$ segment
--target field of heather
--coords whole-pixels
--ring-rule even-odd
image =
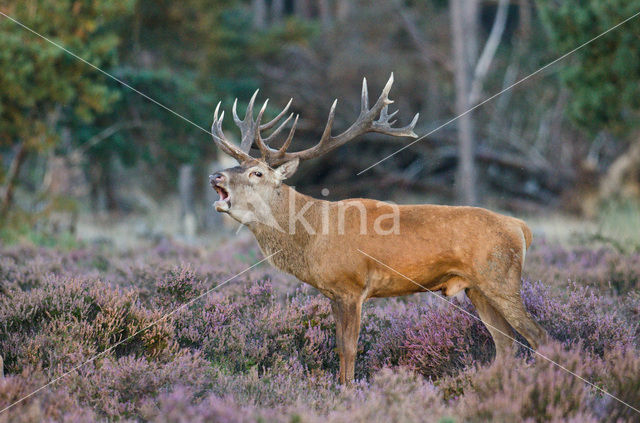
[[[307,286],[263,263],[182,308],[178,308],[252,265],[262,257],[251,237],[246,233],[203,249],[165,240],[144,248],[115,253],[113,248],[89,244],[64,248],[0,246],[0,351],[4,357],[5,377],[0,382],[0,409],[11,404],[103,351],[105,353],[0,414],[0,422],[65,421],[125,421],[198,422],[276,421],[307,422],[400,421],[454,422],[469,421],[638,421],[636,412],[548,361],[528,355],[522,346],[512,359],[488,367],[494,349],[488,333],[477,320],[428,293],[401,298],[369,301],[365,307],[356,368],[356,385],[345,389],[335,383],[338,364],[329,301]],[[523,295],[527,308],[554,339],[539,352],[634,407],[640,408],[640,252],[622,250],[607,242],[552,242],[538,235],[528,256],[523,282]],[[475,314],[466,298],[454,298],[454,303]],[[111,348],[176,309],[154,326]]]

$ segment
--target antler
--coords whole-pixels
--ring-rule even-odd
[[[214,141],[219,148],[227,154],[235,158],[238,162],[242,163],[244,161],[251,159],[250,155],[242,149],[238,147],[228,140],[224,134],[222,128],[222,122],[224,118],[224,110],[219,117],[218,114],[221,102],[219,102],[216,107],[214,114],[214,117],[211,129],[211,133]]]
[[[333,103],[330,110],[328,120],[320,140],[315,146],[298,152],[286,152],[288,141],[278,150],[272,149],[256,140],[264,158],[272,167],[293,159],[306,160],[320,156],[365,133],[374,132],[400,137],[404,136],[417,137],[413,130],[419,117],[418,112],[409,125],[399,128],[392,128],[396,120],[390,121],[398,111],[388,114],[388,106],[394,102],[389,99],[388,95],[394,80],[392,73],[380,96],[370,110],[369,107],[367,81],[363,78],[361,101],[361,111],[356,121],[344,132],[336,136],[332,136],[331,132],[335,115],[335,110],[337,103],[337,98]]]
[[[264,124],[260,123],[268,102],[268,98],[264,103],[255,122],[253,118],[253,107],[258,91],[254,93],[248,105],[244,120],[239,119],[236,112],[237,98],[234,103],[232,112],[236,125],[241,129],[242,139],[240,147],[235,146],[225,138],[221,128],[224,111],[218,120],[218,106],[215,113],[212,134],[217,145],[224,151],[234,157],[240,162],[250,159],[249,150],[254,143],[259,149],[263,160],[271,166],[276,166],[293,159],[306,160],[320,156],[365,133],[374,132],[400,137],[404,136],[417,137],[413,130],[420,115],[416,114],[411,123],[405,127],[393,128],[394,121],[390,121],[398,111],[388,114],[388,106],[394,102],[387,97],[394,81],[392,73],[380,96],[369,110],[368,91],[366,78],[363,79],[360,114],[355,122],[344,132],[336,136],[331,135],[337,99],[333,103],[330,110],[328,120],[320,140],[315,146],[298,152],[287,152],[293,138],[298,120],[297,115],[283,145],[278,149],[269,148],[270,141],[281,132],[284,127],[294,117],[292,112],[268,138],[262,138],[261,131],[271,129],[287,113],[292,101],[291,99],[284,109],[272,120]]]
[[[259,90],[256,90],[250,100],[243,121],[237,116],[237,97],[235,100],[232,109],[234,121],[241,131],[241,142],[239,147],[229,141],[225,136],[222,130],[221,126],[224,115],[224,110],[218,119],[219,102],[215,110],[211,133],[216,144],[226,153],[232,156],[241,163],[252,158],[249,153],[251,146],[255,143],[260,149],[263,154],[263,158],[266,161],[263,149],[265,147],[272,151],[278,152],[280,151],[284,152],[289,146],[293,137],[299,116],[297,116],[283,145],[279,150],[273,150],[266,146],[279,134],[293,117],[293,113],[290,114],[271,135],[263,139],[261,135],[261,131],[268,130],[275,126],[280,119],[286,114],[292,102],[291,98],[284,109],[273,119],[267,123],[261,124],[261,120],[269,100],[265,101],[260,111],[256,120],[253,119],[253,107]]]

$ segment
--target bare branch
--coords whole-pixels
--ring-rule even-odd
[[[489,69],[501,40],[506,25],[509,2],[509,0],[499,0],[498,8],[496,14],[492,28],[482,53],[476,65],[469,95],[469,104],[472,105],[476,103],[480,97],[483,85]]]

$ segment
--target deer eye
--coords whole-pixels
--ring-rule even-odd
[[[259,178],[260,178],[264,175],[259,171],[254,171],[249,175],[253,175]]]

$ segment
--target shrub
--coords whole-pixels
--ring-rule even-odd
[[[581,342],[583,348],[600,356],[618,346],[629,347],[633,345],[637,323],[630,325],[617,310],[617,304],[610,299],[600,296],[596,296],[592,289],[580,286],[574,283],[570,283],[563,296],[554,295],[549,287],[541,282],[524,281],[522,292],[524,304],[534,317],[549,333],[552,337],[567,345],[571,345],[577,342]]]
[[[625,403],[630,405],[640,411],[640,355],[636,350],[617,348],[606,353],[600,371],[600,379],[605,390]],[[602,418],[611,421],[633,421],[638,419],[638,412],[633,410],[625,404],[615,400],[609,396],[599,395],[602,399],[603,407],[600,409]]]
[[[96,421],[96,414],[90,407],[79,403],[74,391],[68,389],[63,385],[55,385],[50,388],[44,389],[35,396],[16,404],[10,409],[0,414],[0,423],[20,423],[48,421],[71,422],[85,422]],[[42,373],[35,372],[31,369],[20,375],[8,375],[0,380],[0,410],[23,398],[45,384],[47,381]]]
[[[345,405],[338,410],[328,414],[327,420],[334,423],[345,422],[397,421],[414,422],[432,422],[445,421],[450,412],[443,402],[440,394],[433,385],[418,375],[401,368],[393,370],[386,367],[373,375],[371,385],[361,385],[352,392],[343,392],[340,399]]]
[[[77,364],[95,354],[106,349],[136,333],[161,316],[158,312],[140,307],[135,291],[121,291],[96,280],[70,279],[50,276],[43,283],[41,287],[30,291],[18,291],[9,296],[0,298],[0,349],[4,355],[6,371],[16,373],[28,366],[49,368],[54,372]],[[133,339],[116,347],[113,352],[117,356],[133,354],[151,357],[169,353],[175,350],[170,324],[161,322]]]
[[[226,423],[233,423],[254,422],[258,419],[251,410],[241,409],[231,400],[225,401],[214,395],[209,395],[198,403],[194,404],[194,393],[186,387],[178,387],[173,392],[161,394],[158,400],[157,407],[148,409],[144,416],[145,419],[159,423],[203,423],[207,422]]]
[[[435,303],[431,300],[431,304],[420,304],[410,303],[397,310],[380,309],[375,314],[367,316],[363,331],[364,358],[371,371],[387,366],[404,366],[430,378],[437,378],[458,372],[474,360],[488,361],[491,353],[492,343],[489,333],[479,319],[463,312],[451,305]],[[469,312],[473,310],[468,301],[462,302],[453,299],[453,304]]]
[[[494,350],[488,333],[479,320],[426,294],[367,302],[364,307],[354,387],[346,390],[336,384],[339,363],[329,301],[311,289],[263,264],[247,272],[141,334],[44,389],[0,417],[0,423],[8,421],[272,421],[331,422],[380,420],[441,422],[466,421],[634,421],[636,412],[535,355],[525,360],[514,356],[484,368]],[[243,237],[219,250],[206,250],[163,240],[151,248],[115,253],[88,246],[63,252],[53,249],[0,246],[0,350],[5,357],[8,375],[0,381],[0,407],[10,403],[134,333],[254,263],[259,255],[253,239]],[[626,402],[638,408],[640,361],[638,349],[640,304],[637,288],[637,256],[606,250],[542,245],[530,254],[530,274],[550,275],[541,282],[524,281],[522,298],[534,317],[561,343],[545,347],[540,351]],[[468,300],[453,300],[461,308],[475,314]],[[560,284],[570,274],[576,274],[578,283]]]
[[[465,390],[464,400],[460,403],[465,421],[475,422],[498,421],[502,422],[513,421],[568,421],[583,422],[598,421],[593,411],[595,398],[589,386],[575,376],[560,368],[537,355],[535,362],[526,364],[522,359],[507,356],[504,361],[479,369],[471,379],[470,387]],[[577,351],[568,351],[556,344],[540,347],[540,353],[563,366],[567,369],[586,378],[590,378],[598,363]]]
[[[84,404],[88,404],[98,413],[111,419],[126,418],[139,419],[151,409],[157,408],[157,401],[160,395],[169,392],[176,387],[185,387],[196,397],[202,396],[211,384],[211,371],[208,363],[196,354],[182,353],[168,361],[151,360],[144,357],[126,356],[118,359],[108,358],[97,364],[84,366],[80,372],[69,377],[70,388],[75,391],[78,399]]]
[[[568,280],[572,280],[582,284],[605,290],[611,290],[615,293],[622,294],[640,288],[640,253],[622,253],[609,248],[601,247],[597,248],[579,247],[570,248],[559,245],[550,245],[543,239],[535,243],[533,248],[527,255],[527,263],[525,267],[525,274],[536,280],[543,280],[552,285],[559,283],[563,285]]]
[[[292,297],[284,305],[274,300],[271,284],[267,282],[261,282],[250,287],[244,296],[230,298],[218,293],[211,293],[203,306],[184,312],[176,321],[176,331],[181,345],[196,348],[202,348],[207,358],[231,371],[243,372],[255,367],[261,370],[271,367],[278,361],[287,360],[294,355],[307,369],[336,368],[334,326],[328,301],[316,296],[309,299],[299,295]]]

